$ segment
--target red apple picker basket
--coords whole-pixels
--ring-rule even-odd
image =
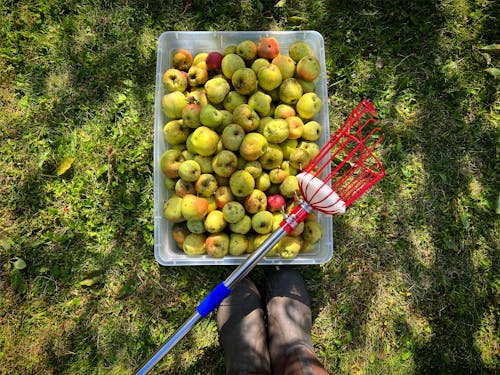
[[[313,209],[332,215],[343,214],[352,203],[385,175],[384,168],[373,152],[383,139],[380,128],[369,126],[376,123],[376,110],[371,102],[364,100],[356,107],[340,129],[336,131],[330,140],[322,147],[317,155],[297,176],[302,199],[286,218],[280,223],[280,227],[267,238],[227,279],[216,286],[197,307],[196,311],[154,355],[144,364],[137,374],[144,374],[150,371],[190,330],[202,318],[208,316],[223,300],[231,291],[278,242],[282,237],[291,232],[306,218]]]

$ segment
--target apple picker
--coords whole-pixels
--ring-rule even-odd
[[[280,227],[267,238],[227,279],[216,286],[197,307],[195,312],[174,334],[139,370],[136,374],[144,374],[150,371],[189,331],[202,318],[207,316],[230,294],[232,290],[277,243],[282,237],[291,232],[303,221],[313,209],[332,215],[343,214],[351,204],[385,175],[384,169],[381,163],[374,154],[374,150],[380,143],[384,136],[380,132],[380,128],[369,126],[376,123],[376,110],[371,102],[364,100],[354,109],[341,128],[336,131],[331,138],[320,150],[318,154],[303,170],[297,177],[302,198],[290,214],[280,223]]]

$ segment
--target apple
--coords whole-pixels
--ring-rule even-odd
[[[235,54],[236,52],[236,47],[238,46],[230,44],[232,45],[230,45],[226,46],[223,51],[223,56],[225,56],[229,54]]]
[[[193,151],[198,154],[205,156],[209,156],[214,154],[217,148],[217,144],[219,140],[219,135],[212,129],[205,126],[201,126],[196,128],[192,134],[188,138],[188,142]]]
[[[216,154],[213,158],[212,163],[212,167],[216,175],[224,177],[230,177],[236,170],[238,166],[238,159],[235,153],[229,150],[222,150]]]
[[[316,243],[314,243],[308,242],[303,240],[302,242],[301,253],[308,253],[312,252],[315,248],[316,247]]]
[[[283,80],[283,76],[279,67],[275,64],[270,64],[262,66],[257,72],[258,83],[262,89],[267,91],[271,91],[279,87]]]
[[[170,191],[174,191],[175,189],[176,179],[167,177],[165,177],[164,180],[164,185],[166,189]]]
[[[214,258],[222,258],[228,254],[230,241],[229,236],[225,233],[215,233],[209,235],[206,239],[206,251],[208,255]]]
[[[247,212],[251,214],[255,214],[256,212],[266,210],[267,206],[267,198],[266,194],[262,191],[257,189],[253,189],[251,193],[246,197],[243,204]]]
[[[246,213],[244,207],[240,202],[236,201],[232,201],[225,204],[222,210],[224,217],[225,221],[229,223],[236,223],[241,220],[242,220]]]
[[[277,245],[278,247],[277,251],[282,258],[287,259],[292,259],[296,257],[299,253],[302,245],[302,241],[300,237],[285,236],[279,241]]]
[[[303,149],[308,152],[309,155],[311,160],[318,154],[320,150],[318,144],[314,142],[310,142],[302,141],[299,145],[299,149]]]
[[[204,88],[206,92],[208,100],[213,104],[218,104],[223,102],[226,96],[230,90],[230,86],[226,79],[219,77],[213,77],[205,82]]]
[[[217,233],[221,232],[225,228],[227,224],[224,218],[223,212],[221,210],[215,209],[217,210],[212,211],[206,215],[204,222],[205,230],[210,233]]]
[[[303,95],[303,91],[302,87],[298,81],[294,78],[286,78],[281,84],[279,90],[279,94],[280,100],[286,104],[295,105]]]
[[[254,179],[258,178],[262,173],[262,167],[261,163],[257,160],[251,161],[247,161],[243,159],[244,161],[243,169],[250,173]]]
[[[210,52],[207,57],[206,60],[206,66],[208,71],[218,71],[221,69],[221,65],[223,57],[224,57],[221,53],[217,52]]]
[[[278,168],[281,164],[283,160],[283,154],[279,145],[275,144],[269,143],[267,148],[265,152],[259,159],[263,169],[270,170],[274,168]]]
[[[208,104],[208,99],[204,87],[194,87],[186,96],[188,103],[195,103],[200,105],[201,106]]]
[[[297,112],[301,118],[308,120],[316,116],[319,112],[322,106],[322,102],[319,96],[313,92],[309,92],[311,93],[306,93],[302,95],[299,99],[296,104],[296,108]]]
[[[271,212],[275,212],[283,210],[285,206],[286,202],[284,197],[280,194],[275,194],[267,197],[267,209]]]
[[[235,223],[231,223],[229,224],[229,228],[233,233],[244,234],[248,233],[252,228],[252,224],[250,216],[246,215],[241,220]]]
[[[248,99],[248,104],[251,108],[257,112],[260,117],[264,117],[270,115],[272,99],[271,96],[261,91],[257,91],[251,95]]]
[[[176,145],[185,143],[190,132],[188,128],[183,125],[183,120],[177,119],[179,120],[174,120],[167,122],[163,129],[163,133],[165,141],[172,145]]]
[[[260,234],[266,234],[271,232],[273,223],[273,214],[270,212],[265,210],[263,211],[259,211],[252,216],[252,229],[256,232]]]
[[[259,41],[257,48],[257,56],[267,59],[271,60],[279,55],[280,49],[279,42],[273,37],[262,37]]]
[[[243,234],[235,233],[231,233],[230,237],[229,248],[229,254],[233,256],[239,256],[244,254],[247,250],[249,246],[249,241],[247,236]]]
[[[301,235],[303,233],[305,226],[304,222],[300,222],[300,223],[296,225],[296,226],[293,230],[293,231],[288,234],[293,237],[297,237]]]
[[[254,60],[257,55],[257,46],[254,41],[250,40],[244,40],[237,45],[236,50],[236,54],[240,56],[246,61],[250,61]]]
[[[300,170],[304,169],[312,159],[309,153],[305,149],[301,148],[297,148],[290,153],[289,161],[291,166]]]
[[[277,65],[281,73],[283,79],[291,78],[294,76],[295,72],[295,62],[288,56],[284,56],[286,55],[279,54],[272,60],[272,64]]]
[[[224,119],[223,113],[211,104],[206,105],[201,107],[200,112],[200,122],[201,124],[210,128],[216,128],[221,125]]]
[[[199,194],[204,197],[209,197],[213,195],[218,187],[217,179],[211,174],[203,173],[196,181],[194,185],[195,191]]]
[[[171,119],[178,119],[182,117],[182,111],[188,103],[186,97],[181,91],[175,91],[170,93],[166,94],[162,97],[161,107],[166,116]]]
[[[312,49],[308,43],[304,41],[294,41],[289,47],[289,55],[295,62],[299,62],[302,58],[306,56],[313,55]]]
[[[206,60],[208,56],[208,53],[206,52],[201,52],[194,56],[192,64],[192,66],[200,66],[205,68],[205,69],[207,68],[206,64]]]
[[[259,127],[260,118],[257,112],[248,104],[239,104],[233,111],[233,119],[232,117],[233,122],[239,125],[247,132],[251,132]]]
[[[283,182],[284,180],[289,174],[288,172],[280,167],[272,169],[269,172],[269,179],[272,184],[279,184]]]
[[[176,69],[184,71],[189,71],[187,70],[191,67],[193,60],[193,58],[190,52],[184,49],[177,49],[174,53],[172,59],[172,66]]]
[[[222,185],[222,187],[219,182],[219,186],[214,193],[214,197],[218,208],[221,209],[225,206],[228,202],[233,201],[233,195],[229,186]]]
[[[303,89],[303,92],[306,93],[310,92],[314,92],[315,90],[316,85],[315,85],[314,81],[306,81],[302,79],[296,78],[298,82],[299,82]]]
[[[193,182],[189,182],[181,179],[178,179],[175,184],[175,192],[178,196],[182,198],[183,197],[187,194],[196,194],[195,186],[194,186]]]
[[[307,242],[314,243],[316,243],[320,240],[322,236],[322,227],[320,223],[316,221],[306,221],[304,226],[304,230],[302,234],[303,239]]]
[[[200,220],[204,218],[207,213],[208,209],[208,202],[205,198],[199,197],[193,194],[186,194],[182,199],[181,205],[182,215],[186,220]]]
[[[297,175],[299,171],[297,171],[299,170],[291,165],[289,160],[284,160],[281,165],[281,169],[282,169],[289,175]]]
[[[202,234],[205,233],[205,229],[203,220],[188,220],[190,221],[186,221],[187,229],[188,227],[189,232],[198,234]]]
[[[253,190],[255,186],[255,181],[251,174],[247,171],[243,170],[236,170],[230,177],[229,181],[229,185],[234,196],[239,197],[245,197],[249,195]]]
[[[182,200],[183,198],[175,194],[173,194],[164,204],[163,209],[163,213],[165,218],[170,221],[176,223],[186,221],[182,213]]]
[[[245,160],[250,161],[256,160],[260,157],[266,152],[268,145],[266,138],[261,134],[255,132],[251,132],[246,134],[241,143],[239,150],[240,154]]]
[[[224,128],[220,137],[223,145],[227,150],[234,151],[238,151],[241,143],[245,135],[245,131],[242,126],[234,123],[228,125]]]
[[[288,139],[279,144],[281,149],[282,149],[284,159],[288,160],[290,157],[291,152],[297,148],[298,146],[298,140],[294,139]]]
[[[203,85],[208,79],[208,73],[205,67],[198,65],[194,66],[191,66],[188,71],[188,82],[191,87],[194,87]]]
[[[201,105],[197,103],[191,103],[186,105],[183,109],[181,117],[182,117],[183,125],[184,125],[190,128],[197,128],[200,124],[200,119]]]
[[[312,55],[308,55],[301,58],[296,67],[296,76],[298,79],[302,79],[306,81],[314,81],[319,75],[321,70],[319,61],[316,57]]]
[[[242,57],[234,53],[230,53],[225,55],[224,56],[221,63],[221,68],[223,75],[229,79],[231,79],[234,72],[239,69],[245,68],[246,66],[245,62]]]
[[[289,136],[289,125],[285,119],[277,118],[279,119],[273,119],[266,123],[266,124],[262,130],[262,133],[268,142],[271,143],[278,144],[286,140]]]
[[[183,250],[187,255],[192,256],[204,255],[206,251],[206,247],[205,243],[206,239],[206,234],[189,233],[191,234],[187,235],[183,243]]]
[[[233,90],[228,93],[225,98],[223,102],[224,109],[229,110],[227,111],[233,112],[236,107],[241,104],[246,104],[247,102],[247,96],[241,94],[236,91]]]
[[[187,227],[186,222],[181,222],[179,223],[174,223],[171,230],[172,236],[178,247],[181,249],[183,248],[183,244],[185,239],[190,233],[189,229]]]
[[[288,117],[295,116],[296,112],[293,106],[284,103],[280,103],[275,107],[274,116],[276,118],[280,118],[285,119]]]
[[[254,60],[250,67],[255,73],[256,74],[258,74],[259,69],[270,64],[270,61],[264,58],[256,58],[258,59]]]
[[[289,135],[288,138],[291,139],[297,139],[301,137],[302,137],[304,124],[301,118],[297,116],[290,116],[285,119],[288,124],[289,131]]]
[[[217,205],[217,203],[215,199],[214,195],[212,195],[208,197],[204,197],[207,199],[208,203],[208,207],[207,214],[212,211],[218,208]]]
[[[256,186],[255,184],[256,189],[263,191],[267,191],[270,187],[271,186],[270,175],[266,172],[262,172],[260,176],[255,179]]]
[[[177,69],[171,68],[164,73],[162,77],[162,81],[168,93],[169,92],[179,91],[182,92],[187,89],[188,83],[185,73]]]
[[[162,155],[160,159],[160,167],[162,171],[167,177],[172,178],[178,178],[178,170],[180,165],[185,159],[180,151],[175,149],[170,149],[165,151]]]
[[[299,187],[297,178],[293,175],[288,175],[279,186],[279,190],[282,195],[286,198],[292,198],[296,195],[295,194],[299,192]]]
[[[204,174],[209,174],[213,173],[212,162],[212,156],[204,156],[198,154],[194,156],[193,160],[194,160],[200,165],[201,173]]]
[[[256,91],[258,83],[257,76],[254,71],[250,68],[245,67],[237,70],[232,74],[231,81],[233,86],[236,91],[243,95],[249,95]]]
[[[320,138],[322,130],[321,124],[318,122],[313,120],[305,123],[303,129],[302,137],[304,140],[313,142],[318,140]]]

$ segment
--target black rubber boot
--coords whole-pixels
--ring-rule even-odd
[[[260,294],[255,284],[249,279],[245,277],[235,288],[230,295],[223,300],[217,311],[217,325],[219,332],[219,340],[224,352],[227,374],[271,374],[271,369],[262,301]]]
[[[299,272],[289,267],[282,267],[278,269],[274,268],[266,275],[265,294],[268,322],[268,342],[273,374],[326,374],[325,370],[315,355],[313,349],[311,337],[312,318],[310,306],[310,298],[303,279]]]

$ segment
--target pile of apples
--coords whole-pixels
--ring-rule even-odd
[[[169,146],[160,158],[160,166],[165,178],[165,187],[172,191],[164,205],[164,217],[173,223],[172,234],[179,248],[191,256],[207,255],[218,258],[228,255],[237,256],[254,251],[279,225],[289,211],[293,208],[300,193],[296,176],[320,150],[316,142],[320,138],[322,126],[314,119],[323,105],[320,98],[315,92],[315,81],[320,73],[320,64],[307,41],[294,41],[286,51],[281,51],[278,41],[272,37],[262,37],[259,41],[245,40],[236,45],[227,46],[222,52],[215,51],[199,53],[194,56],[187,50],[179,49],[174,52],[170,66],[162,76],[165,94],[162,98],[162,110],[168,119],[163,131],[164,138]],[[322,235],[322,228],[315,215],[311,215],[290,234],[285,236],[268,254],[293,259],[301,252],[311,252]]]

